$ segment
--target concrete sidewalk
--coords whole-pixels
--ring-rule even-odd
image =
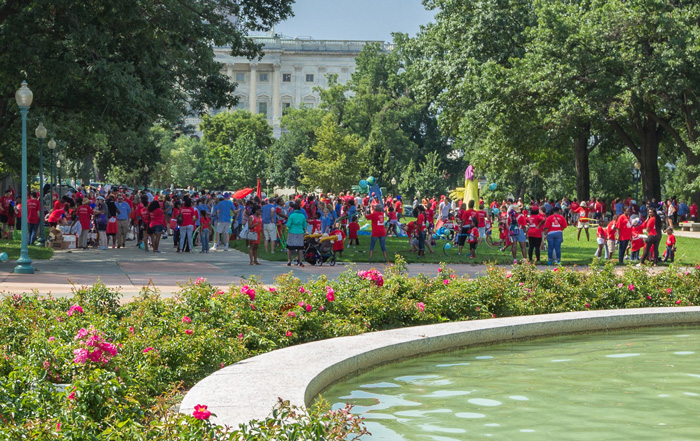
[[[248,255],[235,250],[225,251],[211,251],[207,254],[195,253],[176,253],[173,248],[164,247],[161,254],[148,253],[136,247],[134,242],[127,242],[127,248],[102,250],[57,250],[52,259],[32,261],[37,273],[30,275],[13,274],[15,260],[0,264],[0,293],[15,293],[30,292],[36,288],[39,293],[57,296],[69,296],[75,286],[92,285],[99,279],[109,287],[120,289],[126,300],[138,294],[143,286],[153,283],[163,296],[171,296],[180,289],[178,285],[202,276],[214,286],[224,287],[254,276],[266,284],[273,284],[278,275],[291,273],[303,280],[324,275],[332,280],[348,269],[350,265],[340,264],[332,267],[325,264],[321,267],[307,265],[303,268],[296,266],[287,267],[286,262],[275,262],[261,261],[261,266],[250,266]],[[426,263],[408,265],[410,275],[425,274],[436,275],[439,265]],[[451,265],[460,274],[476,275],[486,269],[485,265]],[[381,263],[369,264],[363,263],[353,265],[358,270],[376,268],[381,270],[386,265]]]

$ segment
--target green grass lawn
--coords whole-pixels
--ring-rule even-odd
[[[404,257],[407,262],[438,263],[444,262],[451,263],[467,263],[480,264],[485,263],[512,264],[513,260],[510,248],[504,252],[489,248],[485,243],[478,246],[476,253],[477,259],[468,259],[468,245],[466,245],[462,256],[458,256],[456,247],[451,249],[447,255],[443,252],[444,240],[437,240],[433,255],[426,249],[426,257],[420,258],[414,253],[409,252],[409,245],[408,238],[401,238],[389,237],[386,242],[389,259],[393,261],[393,255],[398,254]],[[597,246],[594,228],[590,230],[590,241],[586,241],[585,232],[582,232],[581,241],[577,241],[577,228],[567,228],[564,232],[564,241],[562,247],[562,265],[587,265],[591,263]],[[677,236],[676,264],[687,266],[694,266],[700,264],[700,239]],[[351,246],[343,251],[342,257],[338,258],[338,262],[369,262],[370,236],[359,236],[360,245],[355,248]],[[272,261],[286,261],[286,251],[277,247],[275,254],[266,253],[261,242],[259,253],[261,259]],[[247,248],[244,241],[233,241],[230,245],[234,248],[247,253]],[[379,263],[383,260],[378,242],[372,260]],[[547,255],[544,251],[541,258],[542,264],[547,265]],[[666,236],[663,236],[661,244],[662,252],[665,248]],[[520,249],[518,249],[518,259],[522,258]]]
[[[20,254],[21,244],[19,240],[0,240],[0,253],[4,252],[8,254],[8,261],[19,259]],[[28,249],[30,259],[50,259],[53,255],[54,249],[34,246],[29,246]]]

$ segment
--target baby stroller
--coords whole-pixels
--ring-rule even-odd
[[[304,260],[308,263],[312,265],[322,266],[324,262],[329,262],[330,266],[334,266],[336,262],[336,257],[333,248],[333,242],[339,238],[336,236],[328,236],[324,237],[319,234],[311,234],[304,237],[304,251],[303,249]]]

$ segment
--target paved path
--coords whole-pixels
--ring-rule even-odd
[[[227,251],[212,251],[208,254],[192,253],[176,253],[174,249],[165,247],[162,254],[147,253],[134,246],[132,242],[126,242],[131,245],[124,249],[92,250],[74,250],[56,251],[51,260],[36,260],[32,263],[37,272],[32,275],[21,275],[12,273],[16,262],[10,261],[0,264],[0,293],[21,293],[37,289],[39,293],[60,296],[69,296],[74,286],[91,285],[99,279],[109,287],[120,289],[126,299],[137,295],[143,286],[151,282],[160,290],[163,296],[170,296],[179,290],[178,285],[202,276],[215,286],[224,287],[252,276],[258,277],[264,284],[273,284],[277,275],[291,273],[303,280],[324,275],[330,278],[335,278],[348,269],[348,265],[339,264],[334,267],[324,265],[320,267],[306,265],[303,269],[296,266],[287,267],[285,262],[273,262],[261,261],[262,265],[250,267],[247,254],[235,250]],[[438,264],[409,264],[409,274],[437,274]],[[486,269],[484,265],[452,265],[459,274],[476,275]],[[357,270],[384,267],[381,263],[372,264],[362,263],[353,265]]]
[[[92,250],[68,250],[56,251],[52,259],[33,261],[36,273],[32,275],[13,274],[14,261],[0,263],[0,294],[29,292],[35,288],[41,294],[51,294],[55,296],[70,296],[75,286],[92,285],[99,279],[109,287],[120,289],[125,301],[137,295],[144,286],[153,283],[160,291],[163,296],[171,296],[179,290],[178,285],[202,276],[215,286],[224,287],[254,276],[267,285],[273,284],[278,275],[290,273],[303,280],[324,275],[331,279],[336,278],[350,267],[346,264],[339,264],[334,267],[324,266],[287,267],[285,262],[273,262],[263,261],[261,266],[250,267],[247,254],[235,250],[227,251],[212,251],[208,254],[192,253],[176,253],[174,249],[166,246],[161,254],[147,253],[137,248],[133,242],[127,242],[128,246],[124,249]],[[477,276],[487,270],[485,265],[451,264],[450,268],[460,275]],[[439,265],[431,263],[413,263],[408,265],[409,275],[414,276],[419,274],[436,275]],[[358,263],[353,266],[358,270],[385,267],[380,263],[371,264]],[[661,271],[662,267],[653,271]],[[540,266],[542,270],[548,267]]]

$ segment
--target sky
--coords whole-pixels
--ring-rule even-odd
[[[434,11],[426,11],[420,0],[296,0],[292,7],[295,16],[275,26],[275,33],[292,37],[309,36],[316,39],[359,40],[375,40],[391,42],[391,32],[402,32],[415,36],[420,26],[433,20]]]

